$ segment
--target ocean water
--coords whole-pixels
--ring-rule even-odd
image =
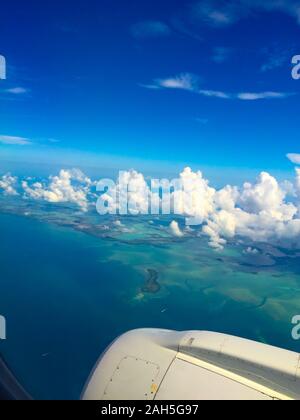
[[[196,238],[167,242],[164,236],[154,241],[140,241],[141,233],[146,234],[146,225],[135,226],[136,237],[131,237],[127,232],[123,238],[101,238],[66,227],[21,216],[0,214],[0,314],[5,316],[7,321],[7,341],[0,341],[0,352],[29,392],[37,399],[78,399],[93,366],[102,352],[118,335],[135,328],[168,328],[178,330],[212,330],[256,340],[300,352],[300,343],[291,339],[291,318],[300,312],[300,267],[298,254],[289,255],[285,250],[262,249],[259,256],[244,256],[243,247],[229,246],[223,253],[216,253],[208,247],[206,241]],[[148,268],[157,271],[160,290],[156,293],[146,293],[142,291],[146,281]]]

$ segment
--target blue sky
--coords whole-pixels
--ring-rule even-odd
[[[0,52],[7,60],[7,81],[0,80],[0,152],[3,160],[16,160],[28,162],[80,163],[84,166],[102,164],[108,167],[145,165],[156,167],[189,164],[200,167],[251,169],[257,168],[282,171],[291,170],[291,164],[286,158],[286,153],[299,153],[299,124],[300,82],[291,78],[291,58],[300,52],[300,2],[291,0],[187,1],[166,0],[158,1],[89,0],[40,2],[13,0],[1,6]]]

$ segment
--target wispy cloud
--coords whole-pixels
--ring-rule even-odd
[[[30,92],[29,91],[29,90],[23,87],[13,87],[15,88],[10,88],[5,90],[5,92],[10,94],[17,95],[22,95]]]
[[[18,86],[15,87],[3,88],[0,89],[0,100],[7,101],[20,101],[27,100],[30,95],[30,90],[24,87]]]
[[[171,35],[171,30],[169,26],[163,22],[159,21],[143,21],[132,25],[131,30],[131,34],[136,38],[141,39],[150,38],[163,37]]]
[[[179,89],[184,90],[193,91],[197,90],[197,87],[199,82],[199,78],[196,76],[192,74],[188,73],[184,73],[177,76],[164,79],[156,79],[154,85],[155,85],[162,88],[171,89]]]
[[[286,61],[286,56],[270,56],[268,60],[262,65],[261,70],[262,72],[266,72],[274,69],[282,67]]]
[[[245,101],[254,101],[266,99],[283,99],[288,97],[292,95],[291,93],[279,92],[272,91],[264,92],[252,92],[230,93],[224,91],[211,89],[202,89],[200,85],[201,78],[189,73],[184,73],[176,76],[163,79],[155,79],[152,84],[144,84],[139,86],[149,89],[171,89],[182,90],[194,93],[203,96],[212,98],[227,99],[235,99]]]
[[[230,25],[234,23],[240,19],[245,15],[246,11],[242,6],[241,2],[223,1],[211,0],[203,0],[195,3],[192,7],[192,14],[198,19],[204,22],[209,25],[217,27],[222,27]]]
[[[265,48],[261,51],[264,57],[265,62],[262,64],[261,68],[261,72],[265,73],[265,72],[280,68],[281,67],[285,65],[290,59],[290,58],[293,54],[293,48],[283,48],[281,49],[277,47],[272,47],[274,48]]]
[[[238,99],[246,101],[254,101],[264,99],[283,99],[288,97],[292,95],[291,93],[277,92],[263,92],[259,93],[241,93],[237,95]]]
[[[235,1],[215,0],[203,0],[195,3],[192,8],[192,12],[194,16],[209,25],[217,27],[225,27],[234,24],[242,19],[250,16],[254,13],[265,12],[282,12],[295,18],[300,25],[300,2],[293,0],[239,0]]]
[[[47,139],[48,142],[54,144],[62,142],[58,139],[54,138],[51,138]]]
[[[199,94],[207,97],[223,99],[231,99],[232,97],[232,95],[228,93],[222,91],[212,90],[200,90],[196,93],[200,93]]]
[[[212,60],[213,61],[218,64],[221,64],[227,61],[230,57],[232,53],[232,49],[231,48],[223,47],[217,47],[213,49]]]
[[[300,154],[293,153],[289,153],[288,155],[287,153],[287,158],[294,164],[300,165]]]
[[[29,139],[21,137],[17,137],[4,135],[0,135],[0,144],[11,145],[15,145],[22,146],[31,145],[32,143]]]
[[[172,29],[173,28],[175,32],[188,38],[190,38],[196,41],[203,42],[203,36],[198,33],[199,29],[198,27],[194,28],[189,25],[190,24],[185,21],[186,20],[181,14],[179,17],[175,17],[171,18]]]

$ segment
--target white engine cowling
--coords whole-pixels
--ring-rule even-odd
[[[247,340],[216,333],[195,331],[185,332],[175,332],[167,330],[144,329],[132,331],[118,338],[108,349],[99,360],[84,390],[82,399],[87,400],[243,400],[291,400],[300,399],[300,354]]]

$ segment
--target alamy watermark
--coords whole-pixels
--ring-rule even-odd
[[[0,340],[6,340],[6,321],[5,317],[0,315]]]
[[[6,60],[4,56],[0,55],[0,80],[5,80],[6,78]]]
[[[292,320],[292,323],[294,326],[292,330],[292,338],[297,341],[300,340],[300,315],[295,315]]]
[[[292,63],[294,67],[293,66],[292,73],[292,78],[295,80],[299,80],[300,78],[300,55],[295,55],[292,59]]]
[[[205,187],[203,179],[196,177],[192,177],[189,179],[175,179],[171,180],[163,179],[151,179],[148,183],[137,173],[120,172],[116,183],[111,179],[102,179],[97,184],[97,192],[102,193],[97,201],[96,207],[98,212],[101,216],[108,215],[129,215],[133,216],[144,215],[177,215],[186,217],[186,225],[191,226],[199,225],[203,223],[203,217],[201,213],[203,210],[203,190]]]

